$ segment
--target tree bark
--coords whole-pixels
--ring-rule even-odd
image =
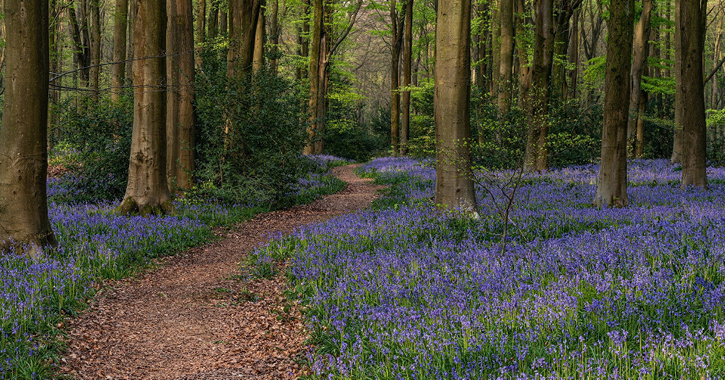
[[[500,0],[499,14],[500,20],[500,51],[499,80],[500,82],[498,96],[498,104],[499,114],[502,118],[509,113],[511,108],[512,94],[512,74],[514,46],[514,0]]]
[[[598,180],[597,192],[593,204],[598,207],[624,207],[628,205],[627,184],[626,138],[629,109],[631,56],[632,48],[634,8],[634,0],[612,0],[610,7],[610,19],[608,23],[609,35],[607,46],[607,56],[605,80],[603,136],[602,135],[601,162]]]
[[[228,12],[224,10],[220,10],[219,25],[219,33],[222,35],[228,35]]]
[[[519,74],[519,90],[520,94],[519,99],[519,107],[524,108],[528,105],[529,93],[532,81],[531,70],[528,58],[528,54],[529,44],[526,44],[523,39],[517,44],[518,48]],[[525,31],[524,27],[527,21],[526,14],[526,9],[524,0],[517,0],[517,8],[518,18],[516,28],[517,35],[524,35]]]
[[[406,155],[409,136],[410,124],[410,116],[411,94],[408,89],[411,85],[412,75],[412,55],[413,35],[412,31],[413,15],[413,0],[406,0],[405,19],[403,57],[403,75],[402,84],[405,89],[402,93],[401,102],[401,118],[400,151],[401,155]]]
[[[569,73],[569,83],[567,95],[567,98],[575,99],[577,97],[579,65],[580,34],[579,27],[580,10],[578,8],[574,13],[572,21],[572,32],[570,35],[570,39],[568,53],[568,63],[573,66]]]
[[[72,6],[68,8],[71,28],[71,34],[73,38],[76,61],[79,69],[79,74],[82,87],[88,87],[89,81],[89,67],[91,63],[91,51],[88,30],[88,24],[87,13],[85,10],[85,2],[80,2],[80,21],[78,20],[75,7]]]
[[[126,61],[126,52],[127,34],[126,36],[128,0],[116,0],[116,5],[114,21],[114,37],[113,60],[115,62],[112,66],[112,78],[111,88],[112,86],[111,97],[113,102],[118,102],[120,96],[123,92],[123,88],[125,80]]]
[[[49,74],[49,3],[44,0],[6,0],[3,7],[6,27],[6,78],[5,97],[0,134],[0,253],[10,245],[21,243],[30,243],[26,252],[32,256],[38,256],[42,247],[56,242],[48,217],[46,186],[47,174],[47,130]]]
[[[167,179],[173,190],[183,190],[190,189],[194,183],[192,174],[194,170],[194,112],[193,107],[195,74],[193,16],[193,9],[191,0],[167,1],[168,22],[167,31],[167,70],[169,90],[167,100],[167,121],[166,125],[167,139]]]
[[[399,15],[396,8],[396,0],[391,0],[390,5],[391,31],[391,70],[390,74],[391,82],[390,86],[391,100],[391,147],[393,156],[398,156],[399,152],[400,136],[400,95],[399,91],[400,77],[400,71],[399,73],[401,51],[403,39],[404,15]]]
[[[231,78],[245,78],[250,73],[252,66],[254,54],[254,48],[257,25],[259,18],[261,4],[261,0],[230,0],[230,46],[228,56],[227,76]]]
[[[552,0],[535,0],[536,28],[532,76],[532,96],[528,111],[530,119],[530,124],[527,137],[527,142],[525,151],[524,166],[526,170],[542,171],[547,169],[547,159],[548,109],[551,91],[550,81],[551,77],[554,42],[553,29],[553,13]]]
[[[264,12],[264,8],[265,7],[261,6],[258,11],[259,12],[258,19],[256,26],[255,35],[253,58],[252,68],[253,72],[259,72],[263,68],[264,64],[264,55],[265,33],[265,26],[266,22]]]
[[[471,164],[471,154],[469,146],[470,134],[470,60],[469,47],[471,0],[439,0],[437,12],[438,18],[436,29],[435,78],[436,85],[434,95],[436,147],[436,177],[435,202],[448,208],[459,208],[468,212],[475,212],[477,207],[473,183]]]
[[[165,54],[167,18],[165,0],[135,0],[134,30],[133,37],[135,41],[134,80],[134,118],[128,180],[126,192],[118,211],[123,214],[138,213],[142,215],[159,214],[173,212],[173,207],[167,181],[166,132],[167,101],[166,86],[166,65]]]
[[[325,84],[319,82],[321,77],[319,73],[322,68],[321,55],[324,50],[323,41],[324,43],[323,6],[323,0],[312,0],[312,21],[310,27],[312,30],[312,39],[310,43],[309,53],[310,57],[310,67],[309,71],[310,81],[310,95],[308,113],[310,115],[309,126],[307,130],[309,141],[305,147],[304,154],[319,154],[318,147],[318,143],[321,139],[319,127],[321,120],[318,119],[318,111],[321,105],[319,103],[321,87]]]
[[[206,38],[206,0],[198,0],[198,8],[197,12],[196,26],[197,30],[196,31],[197,35],[196,42],[199,43],[204,43]]]
[[[279,49],[280,37],[281,29],[279,23],[279,0],[272,0],[272,7],[270,25],[270,36],[271,52],[272,58],[270,61],[270,69],[272,73],[276,74],[278,70],[279,62]]]
[[[630,150],[633,154],[641,143],[637,138],[637,123],[639,118],[640,100],[643,95],[641,84],[649,54],[650,17],[653,6],[652,0],[643,0],[643,7],[641,15],[635,27],[633,43],[633,62],[631,68],[631,93],[629,107],[630,113],[634,116],[629,118],[627,132],[627,136],[630,146]]]
[[[678,53],[676,59],[679,63],[676,68],[677,83],[676,102],[676,110],[681,115],[677,129],[682,129],[681,136],[682,170],[681,187],[693,186],[703,188],[707,188],[706,163],[706,137],[705,108],[703,74],[703,57],[705,34],[705,23],[707,12],[707,0],[677,1],[675,6],[676,48]]]
[[[94,100],[98,102],[99,94],[100,67],[101,55],[101,31],[100,8],[99,0],[91,0],[91,57],[90,78],[91,82],[90,86],[92,91],[91,95]]]

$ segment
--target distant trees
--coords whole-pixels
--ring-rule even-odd
[[[48,96],[49,80],[49,2],[44,0],[4,0],[4,9],[6,28],[6,50],[5,96],[0,133],[0,252],[12,243],[30,243],[29,255],[37,255],[37,247],[55,243],[55,238],[49,222],[46,197]]]

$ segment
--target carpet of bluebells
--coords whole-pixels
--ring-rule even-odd
[[[212,238],[211,227],[228,225],[248,218],[267,208],[259,205],[226,205],[182,199],[176,202],[177,214],[170,216],[119,216],[112,210],[119,202],[96,204],[75,204],[55,201],[74,198],[67,190],[78,186],[63,186],[69,182],[48,179],[49,211],[52,226],[59,243],[57,248],[48,250],[35,259],[13,252],[0,252],[0,379],[26,379],[50,377],[53,359],[58,347],[57,333],[62,319],[76,312],[93,293],[99,279],[114,279],[124,277],[148,264],[152,258],[169,254],[201,243]],[[323,194],[339,190],[345,184],[329,176],[313,174],[299,180],[297,192],[299,198],[310,199]],[[323,166],[329,166],[338,161],[331,157],[313,158]]]
[[[629,164],[629,208],[600,210],[592,207],[598,169],[596,165],[572,167],[522,177],[510,215],[506,244],[502,242],[504,220],[496,210],[505,200],[501,192],[511,192],[513,172],[481,173],[478,182],[479,219],[435,208],[430,201],[434,191],[435,170],[430,162],[401,158],[382,158],[362,166],[363,173],[391,186],[377,207],[302,229],[255,252],[259,263],[277,265],[289,259],[288,275],[305,308],[314,348],[309,355],[313,378],[356,379],[636,379],[725,379],[725,169],[709,167],[710,190],[679,189],[680,169],[662,160],[636,160]]]

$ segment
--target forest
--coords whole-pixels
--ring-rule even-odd
[[[720,379],[725,372],[725,2],[691,0],[0,0],[0,379],[617,379]]]

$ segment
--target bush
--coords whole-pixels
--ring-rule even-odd
[[[196,106],[197,114],[197,177],[200,184],[189,194],[228,203],[245,203],[281,205],[286,203],[293,194],[298,178],[309,171],[312,164],[302,158],[300,154],[306,142],[306,126],[302,123],[301,100],[295,91],[292,83],[264,70],[245,80],[227,80],[223,66],[219,65],[216,70],[209,70],[197,80]]]
[[[77,104],[72,99],[61,104],[56,147],[51,154],[51,160],[66,167],[70,172],[60,180],[59,186],[67,189],[66,195],[58,197],[55,201],[80,203],[107,200],[117,200],[124,195],[127,180],[133,121],[133,105],[131,96],[123,96],[117,104],[105,99],[95,102],[88,98],[79,99]]]

